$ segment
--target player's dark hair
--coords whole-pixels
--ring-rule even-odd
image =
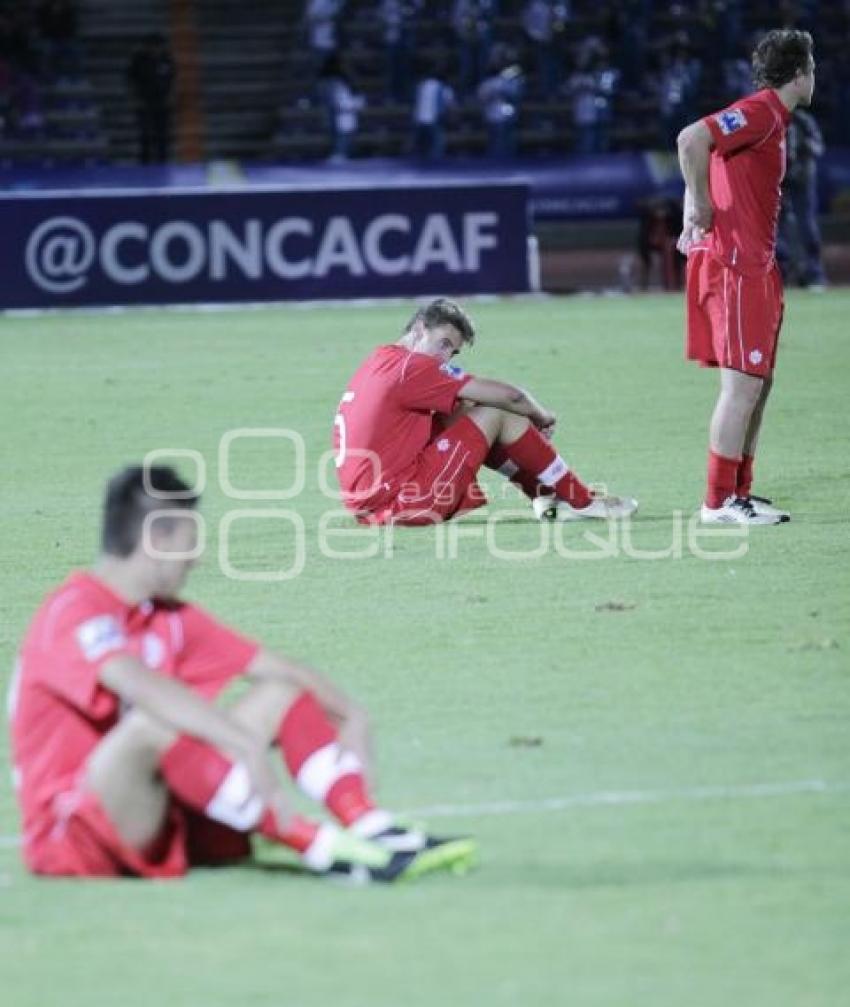
[[[118,473],[109,480],[105,494],[101,544],[103,552],[115,556],[125,557],[133,553],[140,540],[145,519],[148,514],[157,509],[194,508],[200,498],[169,466],[129,466]],[[167,517],[163,515],[163,521],[169,521]]]
[[[753,78],[757,86],[777,88],[793,80],[798,71],[804,74],[809,73],[812,62],[813,40],[809,32],[793,29],[777,29],[769,32],[759,40],[752,55]]]
[[[420,321],[426,329],[432,329],[442,325],[451,325],[460,333],[463,342],[469,345],[474,344],[475,332],[471,319],[457,303],[447,298],[438,298],[422,308],[418,309],[406,325],[404,332],[408,334]]]

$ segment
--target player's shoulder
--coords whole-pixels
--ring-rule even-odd
[[[365,359],[358,370],[358,376],[369,376],[385,374],[402,366],[406,355],[409,351],[397,344],[387,344],[376,347]]]
[[[741,97],[722,109],[705,118],[722,136],[729,136],[747,127],[757,127],[774,122],[779,114],[777,107],[777,100],[772,90],[768,88]]]
[[[76,571],[46,596],[34,617],[27,635],[27,641],[42,650],[60,646],[67,638],[73,638],[85,654],[93,653],[104,646],[111,646],[124,634],[122,614],[125,605],[92,575],[84,571]]]

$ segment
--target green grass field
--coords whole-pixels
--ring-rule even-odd
[[[682,362],[680,298],[515,300],[473,304],[481,338],[464,363],[472,372],[523,382],[561,417],[556,441],[579,472],[642,501],[629,541],[614,540],[608,555],[577,526],[548,544],[492,476],[494,527],[481,512],[461,523],[456,540],[435,529],[397,531],[391,553],[365,529],[332,541],[339,551],[378,546],[373,558],[333,559],[320,552],[319,521],[334,504],[319,493],[317,467],[346,378],[375,342],[391,340],[410,310],[405,306],[186,313],[157,311],[0,318],[4,562],[0,571],[0,686],[5,684],[18,640],[44,592],[95,553],[102,482],[112,470],[156,447],[201,451],[209,473],[204,509],[211,544],[189,595],[267,642],[326,669],[370,706],[377,728],[381,795],[391,808],[429,810],[433,828],[474,833],[481,843],[481,867],[466,878],[434,877],[399,889],[341,889],[313,879],[249,868],[199,873],[175,883],[38,881],[24,874],[11,838],[16,829],[5,736],[0,743],[0,998],[9,1007],[198,1007],[288,1004],[309,1007],[632,1005],[838,1007],[850,987],[850,411],[848,401],[850,292],[789,296],[778,378],[757,465],[757,490],[792,508],[793,523],[695,543],[714,558],[699,558],[688,539],[687,520],[701,499],[707,421],[717,376]],[[303,436],[308,464],[305,490],[294,501],[228,500],[219,486],[219,439],[233,428],[289,428]],[[231,508],[283,508],[303,518],[304,570],[288,581],[244,581],[223,576],[218,541],[222,519]],[[292,566],[296,529],[291,519],[247,516],[230,525],[229,561],[236,570],[272,573]],[[293,450],[285,440],[242,439],[231,445],[230,479],[240,489],[285,487],[292,482]]]

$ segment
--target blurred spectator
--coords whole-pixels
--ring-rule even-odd
[[[817,174],[817,162],[824,152],[824,144],[820,130],[813,116],[799,107],[794,111],[786,136],[786,173],[782,184],[783,195],[777,247],[777,257],[786,283],[797,283],[811,289],[824,289],[826,278],[821,256],[821,239],[818,221]]]
[[[752,67],[747,48],[742,44],[737,53],[733,53],[723,60],[721,69],[722,83],[722,102],[727,104],[753,91]]]
[[[493,38],[494,20],[498,12],[498,0],[454,0],[451,21],[459,45],[460,79],[460,91],[465,95],[473,91],[486,73],[490,64],[490,50]]]
[[[682,228],[682,205],[675,200],[658,197],[644,201],[640,208],[638,239],[638,255],[641,266],[641,288],[648,290],[654,259],[658,261],[661,284],[665,291],[681,290],[684,258],[676,249],[676,243]]]
[[[331,154],[329,160],[333,163],[346,161],[350,153],[352,139],[357,131],[359,123],[359,111],[365,106],[365,98],[355,92],[338,56],[334,54],[329,56],[321,70],[319,83],[320,93],[327,111],[331,142]]]
[[[574,131],[573,150],[579,154],[596,154],[608,151],[610,126],[613,115],[613,102],[619,83],[620,72],[610,64],[605,46],[596,38],[592,45],[585,44],[579,51],[576,69],[567,80],[566,91],[572,102],[572,118]]]
[[[411,56],[415,49],[415,19],[422,9],[423,0],[380,0],[377,13],[381,22],[387,65],[387,93],[396,103],[408,100],[410,88],[410,68]]]
[[[831,141],[837,146],[850,146],[850,48],[844,43],[835,53],[827,75],[826,88],[829,92],[832,111],[831,122]],[[850,20],[850,11],[848,11],[848,20]]]
[[[11,9],[0,13],[0,79],[5,87],[5,96],[0,100],[5,106],[5,119],[11,131],[32,132],[41,129],[44,124],[38,80],[38,57],[34,45],[31,21],[27,8],[12,5]]]
[[[622,85],[626,89],[640,91],[644,89],[648,63],[649,29],[654,5],[653,0],[614,0],[608,4],[606,12],[606,31],[615,64],[621,72]]]
[[[488,136],[487,153],[489,157],[510,157],[516,152],[516,123],[518,111],[518,104],[523,92],[524,78],[520,66],[515,62],[514,54],[505,47],[498,47],[493,50],[490,74],[479,85],[477,95]]]
[[[175,74],[175,66],[164,36],[159,33],[150,33],[133,53],[127,71],[128,84],[135,100],[139,135],[139,158],[142,163],[166,162],[169,156],[171,115],[171,95]]]
[[[328,58],[338,50],[338,20],[344,9],[346,0],[307,0],[303,17],[309,47],[312,54],[316,70],[320,72]]]
[[[37,24],[42,52],[42,69],[48,78],[75,76],[79,73],[81,60],[78,37],[78,16],[75,4],[70,0],[43,0],[37,10]]]
[[[548,100],[554,96],[561,82],[561,69],[564,57],[563,48],[564,29],[571,15],[569,0],[530,0],[525,5],[522,16],[523,27],[530,44],[536,66],[538,87],[541,97]]]
[[[416,86],[413,113],[414,139],[414,151],[417,156],[430,160],[441,159],[445,152],[445,142],[444,123],[446,115],[456,104],[455,92],[445,81],[444,67],[441,61],[432,71],[421,76]]]
[[[661,141],[665,148],[675,147],[676,139],[681,129],[691,121],[699,92],[702,69],[700,62],[692,55],[687,36],[680,32],[673,40],[669,49],[662,55],[662,69],[659,85],[659,102],[661,113],[662,136]]]
[[[692,41],[698,42],[698,49],[709,68],[719,68],[727,60],[734,58],[741,48],[742,40],[742,9],[741,0],[700,0],[699,5],[698,24],[702,38],[697,38],[691,35]]]

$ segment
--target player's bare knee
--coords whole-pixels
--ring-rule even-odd
[[[475,405],[466,415],[471,419],[491,444],[500,436],[504,417],[504,411],[492,406]]]
[[[238,723],[263,743],[269,743],[277,729],[283,716],[300,691],[292,684],[278,680],[264,679],[258,681],[230,707],[230,714]]]

